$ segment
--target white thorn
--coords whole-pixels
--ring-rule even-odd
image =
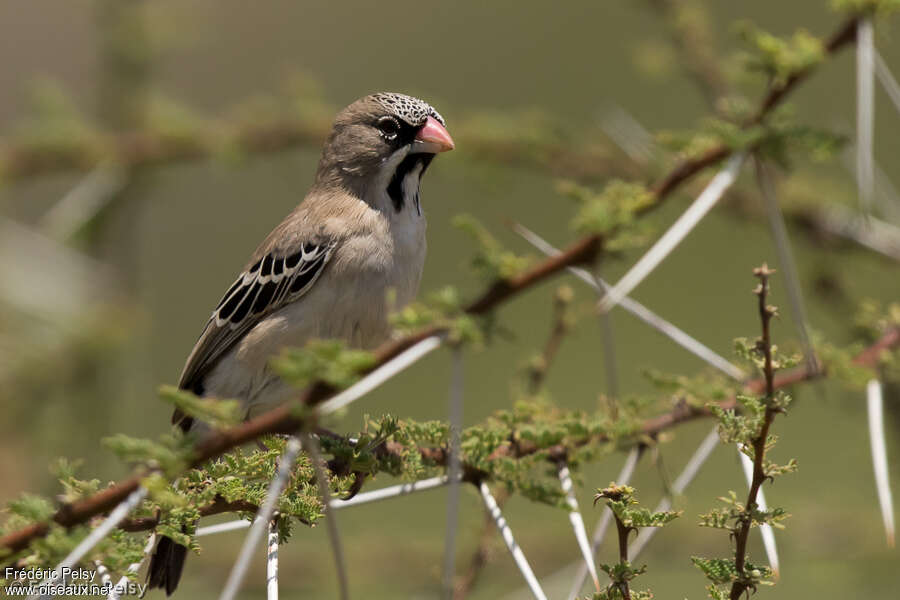
[[[444,475],[408,483],[399,484],[358,494],[349,500],[330,500],[330,507],[334,510],[349,508],[365,504],[407,495],[440,487],[448,483],[449,478]],[[194,537],[200,537],[249,528],[252,523],[246,520],[240,519],[198,528]]]
[[[55,568],[51,576],[35,586],[39,587],[45,585],[51,585],[57,582],[61,576],[61,571],[72,567],[86,555],[94,546],[105,538],[147,495],[147,489],[140,486],[114,508],[103,522],[91,531],[88,536],[79,543]],[[28,597],[37,598],[37,594]]]
[[[580,512],[573,487],[573,483],[568,466],[564,463],[559,463],[558,474],[567,503],[570,508],[569,519],[571,524],[586,567],[591,575],[596,591],[600,592],[600,584],[595,565],[594,555],[587,534],[583,518]]]
[[[873,151],[874,129],[874,45],[872,20],[867,17],[859,20],[857,28],[856,48],[857,64],[857,182],[859,199],[863,212],[867,214],[871,212],[874,187],[874,170]]]
[[[548,600],[535,576],[523,552],[516,542],[509,527],[486,482],[481,482],[479,488],[485,505],[512,556],[536,600]]]
[[[755,158],[755,163],[758,185],[765,203],[780,265],[783,272],[791,308],[800,339],[808,369],[813,373],[818,370],[818,364],[810,338],[808,320],[803,299],[799,276],[784,220],[777,198],[773,182],[766,165],[759,159]]]
[[[317,406],[316,411],[317,415],[325,415],[338,410],[357,400],[391,378],[398,374],[441,345],[444,337],[436,335],[421,340],[392,359],[379,367],[345,390]]]
[[[879,502],[888,545],[892,549],[895,545],[895,530],[892,495],[890,485],[883,412],[883,399],[881,382],[873,379],[867,383],[867,399],[869,431],[873,466]]]
[[[628,455],[615,482],[625,486],[631,479],[641,453],[639,447],[633,447]],[[596,554],[597,550],[603,539],[611,521],[611,511],[604,511],[597,526],[594,531],[591,544],[591,548],[592,554]],[[580,564],[568,596],[569,600],[574,600],[578,595],[588,574],[588,570],[586,564]]]
[[[598,304],[600,312],[609,311],[636,288],[680,243],[718,201],[724,193],[736,180],[745,157],[744,153],[737,153],[730,158],[723,169],[714,177],[696,200],[661,237],[616,284],[612,286]]]
[[[672,488],[673,494],[682,494],[719,443],[718,429],[714,427],[701,442],[680,474],[673,483]],[[643,528],[629,549],[630,560],[635,560],[660,528]],[[672,496],[666,496],[657,505],[653,512],[661,512],[669,510],[672,506]]]
[[[643,322],[661,333],[689,352],[693,354],[714,368],[739,381],[743,380],[746,375],[741,369],[694,338],[673,324],[667,321],[637,301],[625,295],[619,302],[619,306]],[[560,254],[560,250],[554,247],[532,231],[520,224],[514,224],[513,229],[528,242],[546,255],[553,256]],[[601,294],[608,290],[609,286],[602,278],[595,277],[585,270],[577,267],[568,267],[568,271]]]
[[[303,433],[303,444],[309,453],[315,471],[316,479],[324,509],[324,516],[331,544],[339,585],[339,597],[343,600],[349,600],[349,584],[345,560],[340,537],[334,512],[331,509],[331,493],[328,476],[321,455],[317,439],[307,433]]]
[[[350,499],[345,501],[339,500],[331,500],[331,506],[334,509],[342,509],[382,500],[398,497],[443,486],[449,482],[448,476],[438,476],[414,482],[399,484],[359,494]]]
[[[155,545],[156,539],[156,533],[151,533],[144,548],[142,558],[139,562],[133,563],[127,569],[127,574],[135,574],[139,572],[143,564],[148,560]],[[130,581],[127,575],[123,575],[108,595],[108,600],[120,600],[121,596],[125,594],[127,590],[127,586]]]
[[[780,577],[780,567],[775,538],[773,528],[768,523],[764,523],[759,526],[760,533],[768,560],[776,578]],[[747,455],[743,453],[738,444],[737,449],[741,464],[748,483],[748,487],[752,486],[753,474],[753,462]],[[756,503],[760,511],[768,511],[767,504],[761,485],[757,493]]]
[[[900,86],[890,70],[886,62],[877,50],[878,49],[874,49],[875,72],[885,91],[893,103],[896,109],[900,114]]]
[[[279,595],[278,576],[278,554],[279,550],[278,535],[278,516],[270,520],[268,527],[268,535],[266,556],[267,562],[266,578],[267,596],[267,600],[278,600]]]

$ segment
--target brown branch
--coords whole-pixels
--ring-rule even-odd
[[[267,434],[276,433],[292,433],[306,426],[316,426],[312,418],[298,410],[298,406],[315,406],[335,393],[334,389],[323,383],[317,382],[302,392],[298,401],[280,406],[235,428],[215,432],[198,444],[189,467],[197,467],[229,450]],[[589,261],[601,250],[600,236],[589,236],[576,242],[559,255],[546,259],[515,278],[496,282],[464,310],[471,315],[483,315],[507,300],[571,266]],[[106,513],[139,487],[141,477],[150,471],[144,470],[94,495],[61,507],[52,518],[52,522],[67,527],[86,522],[95,515]],[[680,164],[652,190],[654,197],[653,206],[658,206],[677,186],[730,155],[732,149],[722,146],[713,149],[698,158],[690,159]],[[420,332],[386,344],[376,350],[373,370],[423,339],[446,331],[438,327],[430,327]],[[7,534],[0,538],[0,549],[17,552],[23,549],[33,540],[46,535],[49,529],[49,521],[33,524]],[[785,84],[770,91],[757,114],[760,120],[787,95],[812,69],[807,69],[800,75],[789,78]],[[855,17],[839,30],[827,47],[829,55],[854,40]],[[682,421],[698,416],[687,414]]]
[[[562,286],[557,291],[554,301],[554,313],[553,324],[541,354],[534,358],[528,368],[528,381],[530,394],[537,393],[541,388],[565,336],[570,328],[568,307],[571,302],[573,291],[567,286]]]
[[[232,513],[243,512],[254,513],[258,511],[259,506],[246,501],[240,500],[229,502],[218,496],[212,503],[199,508],[199,513],[201,517],[205,517],[225,513]],[[153,529],[158,525],[159,521],[158,517],[138,517],[123,521],[119,526],[120,529],[130,532],[139,532]]]
[[[175,163],[200,161],[233,155],[265,155],[288,151],[302,147],[319,147],[327,137],[331,124],[327,119],[284,116],[276,118],[246,119],[199,119],[192,130],[175,136],[149,129],[137,129],[119,133],[97,131],[80,138],[61,140],[52,144],[31,142],[27,139],[0,139],[0,176],[7,180],[18,180],[71,171],[88,171],[110,162],[124,169],[159,167]],[[575,178],[580,180],[605,178],[614,174],[638,176],[635,167],[628,162],[614,156],[594,139],[579,141],[547,141],[537,153],[530,147],[525,149],[469,131],[464,130],[454,136],[467,148],[470,156],[502,164],[531,167],[538,166],[557,176]]]
[[[659,416],[645,420],[635,433],[636,444],[647,437],[654,437],[666,430],[694,420],[714,416],[708,408],[680,404],[671,411]],[[888,331],[878,340],[855,357],[852,364],[863,367],[874,367],[878,365],[884,352],[900,346],[900,327]],[[544,450],[553,461],[566,457],[567,449],[563,444],[542,449],[530,442],[521,441],[515,444],[500,446],[490,458],[508,457],[521,458]],[[805,366],[777,375],[773,381],[773,389],[777,390],[800,383],[821,378],[826,375],[825,371],[812,372]],[[257,506],[243,501],[227,502],[218,498],[214,502],[201,508],[201,517],[230,512],[254,512]],[[444,447],[421,447],[417,450],[427,463],[442,466],[447,466],[448,455]],[[144,517],[124,521],[120,528],[133,532],[148,530],[154,528],[158,522],[154,517]],[[406,451],[402,445],[388,441],[375,450],[384,457],[391,456],[401,459]],[[470,465],[463,464],[463,480],[472,483],[482,480],[486,474]],[[759,393],[767,386],[765,377],[747,381],[743,386],[746,393]],[[323,428],[316,428],[316,434],[342,440],[343,436]],[[579,440],[579,445],[609,441],[604,435]],[[722,409],[735,409],[739,406],[734,397],[719,404]],[[118,502],[112,501],[110,508]],[[473,555],[473,563],[477,560]]]
[[[613,513],[613,516],[616,523],[617,531],[619,554],[619,563],[623,565],[628,564],[628,539],[631,529],[625,525],[616,513],[610,509]],[[618,584],[624,600],[631,600],[630,588],[627,579]]]

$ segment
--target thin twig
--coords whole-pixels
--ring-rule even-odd
[[[763,355],[764,393],[764,401],[765,409],[760,430],[751,440],[753,451],[753,475],[745,506],[748,513],[758,507],[758,492],[766,478],[764,470],[764,460],[770,429],[778,410],[774,404],[776,386],[775,381],[775,369],[773,363],[770,327],[771,320],[775,313],[775,308],[767,304],[769,288],[769,278],[773,272],[765,264],[754,270],[754,275],[759,278],[760,282],[755,291],[758,298],[758,311],[762,326],[762,334],[757,344],[757,349]],[[734,533],[735,545],[735,567],[739,578],[733,582],[730,593],[731,600],[738,600],[748,587],[745,569],[747,554],[747,544],[753,520],[748,514]]]
[[[529,370],[529,391],[533,394],[538,392],[541,388],[561,346],[563,340],[570,328],[568,307],[572,299],[572,293],[570,288],[563,286],[557,290],[554,300],[554,311],[553,324],[541,353],[531,364]]]
[[[618,373],[617,368],[616,351],[616,347],[611,314],[608,312],[604,312],[599,315],[603,350],[604,372],[606,376],[606,391],[610,402],[615,403],[619,395]]]

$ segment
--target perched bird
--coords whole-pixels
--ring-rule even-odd
[[[389,336],[387,292],[393,289],[398,306],[410,302],[417,293],[426,253],[425,220],[420,201],[420,179],[436,154],[453,149],[454,144],[439,113],[426,102],[400,93],[375,93],[352,103],[337,115],[319,161],[315,181],[305,198],[262,242],[212,314],[186,363],[178,386],[202,396],[241,399],[249,416],[287,399],[290,389],[269,368],[269,359],[286,346],[302,346],[309,338],[340,339],[356,347],[374,347]],[[163,536],[151,560],[148,577],[150,588],[161,587],[171,596],[180,579],[187,549]],[[176,410],[172,421],[186,431],[202,431],[204,426]]]

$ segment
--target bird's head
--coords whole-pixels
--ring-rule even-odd
[[[446,129],[443,118],[432,106],[414,97],[395,93],[376,93],[358,100],[341,111],[335,119],[331,133],[325,145],[317,174],[317,184],[342,184],[368,200],[378,195],[386,195],[398,211],[411,199],[404,196],[418,191],[418,180],[436,154],[453,149],[455,144]]]

